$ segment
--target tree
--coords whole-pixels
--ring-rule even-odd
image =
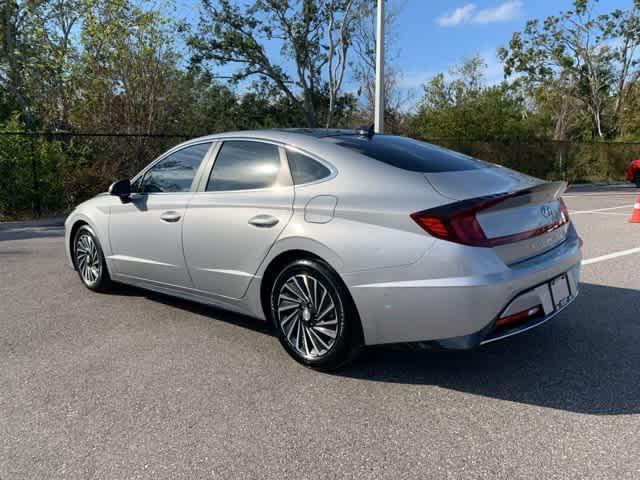
[[[219,82],[208,72],[197,69],[176,73],[176,84],[174,88],[169,89],[164,108],[166,109],[166,124],[163,128],[163,133],[184,133],[196,136],[208,133],[215,133],[233,130],[237,128],[240,118],[238,114],[238,97],[234,91],[227,86]]]
[[[29,77],[29,69],[31,65],[40,63],[41,53],[37,26],[42,23],[43,1],[22,2],[17,0],[6,0],[2,6],[2,17],[1,30],[3,43],[0,59],[2,66],[0,70],[0,78],[8,93],[9,100],[15,103],[24,123],[31,128],[35,126],[36,116],[29,101],[26,84]]]
[[[451,68],[447,76],[442,73],[437,74],[425,84],[423,98],[411,126],[412,135],[429,139],[450,139],[459,140],[470,139],[474,140],[529,136],[536,135],[532,128],[535,124],[528,117],[523,98],[519,95],[515,85],[505,83],[501,85],[485,86],[484,75],[486,64],[481,57],[475,56]]]
[[[198,63],[209,61],[219,65],[229,64],[238,68],[229,77],[234,83],[254,76],[267,81],[282,94],[300,111],[309,127],[322,125],[331,126],[338,106],[351,46],[355,16],[360,0],[255,0],[247,7],[241,7],[226,0],[203,0],[203,15],[200,20],[198,34],[190,36],[189,43],[194,51],[193,62]],[[278,44],[283,58],[292,62],[292,72],[288,72],[271,57],[274,43]],[[322,119],[320,113],[324,101],[328,104]]]
[[[173,34],[176,28],[174,24],[156,10],[145,10],[130,0],[97,0],[92,2],[84,18],[81,38],[82,46],[82,55],[76,67],[75,76],[78,93],[82,95],[82,102],[77,102],[73,114],[74,123],[90,130],[136,133],[154,133],[163,132],[170,122],[169,114],[173,109],[170,103],[175,97],[181,74],[178,68],[179,56],[174,45]]]
[[[595,0],[574,0],[573,9],[563,12],[558,16],[547,17],[542,23],[536,20],[528,21],[523,32],[514,33],[508,47],[499,49],[499,55],[505,63],[505,74],[509,76],[516,73],[524,74],[527,82],[535,89],[543,85],[561,87],[563,95],[572,96],[583,102],[589,111],[592,124],[593,136],[602,138],[615,133],[620,112],[629,90],[629,85],[635,83],[638,77],[636,50],[640,40],[640,0],[635,0],[633,8],[625,11],[618,9],[606,14],[594,15]],[[565,122],[566,118],[559,113],[558,122]]]
[[[354,80],[359,84],[359,95],[364,97],[364,104],[363,115],[368,122],[373,118],[375,105],[376,44],[376,23],[377,13],[376,4],[372,2],[366,2],[360,5],[353,37],[353,47],[356,55],[352,67]],[[402,113],[409,99],[409,94],[400,87],[402,74],[396,64],[400,52],[395,46],[397,38],[396,24],[398,15],[407,0],[396,0],[385,7],[385,36],[384,105],[385,115],[385,131],[397,133],[403,130],[403,121],[406,116]]]
[[[41,66],[41,71],[37,78],[39,85],[33,85],[31,90],[39,93],[37,102],[41,107],[40,113],[41,123],[48,128],[67,128],[71,127],[69,116],[72,105],[75,99],[73,81],[73,70],[79,59],[80,53],[75,37],[80,23],[86,12],[90,2],[86,0],[51,0],[43,3],[44,17],[45,21],[42,36],[45,56],[45,60]]]
[[[611,58],[614,63],[613,74],[616,79],[614,84],[615,100],[613,118],[616,125],[621,116],[621,111],[627,100],[631,90],[637,83],[640,78],[640,71],[637,67],[640,61],[637,57],[637,49],[640,42],[640,1],[635,0],[633,9],[625,11],[617,9],[601,19],[604,23],[604,30],[607,40],[614,39],[611,49]]]
[[[637,141],[640,137],[640,84],[637,82],[628,87],[628,91],[626,93],[626,100],[619,113],[619,138],[631,142]]]
[[[6,0],[2,7],[2,28],[3,46],[0,56],[0,82],[5,88],[26,126],[33,129],[36,125],[48,127],[66,126],[68,122],[68,113],[71,100],[71,75],[73,67],[78,59],[76,46],[72,40],[88,1],[78,0]]]

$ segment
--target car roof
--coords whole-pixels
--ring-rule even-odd
[[[217,133],[197,138],[189,141],[201,141],[206,139],[217,140],[234,137],[233,138],[242,137],[276,141],[286,143],[304,138],[315,139],[321,139],[329,137],[350,136],[363,135],[358,130],[344,129],[308,128],[275,128],[269,129],[246,130]]]
[[[269,141],[296,148],[318,156],[322,158],[331,157],[333,161],[341,161],[335,157],[354,157],[353,153],[339,146],[327,141],[326,139],[363,135],[356,130],[340,129],[324,129],[293,128],[289,129],[266,129],[224,132],[200,137],[189,140],[173,148],[181,148],[190,144],[206,141],[221,141],[227,139]]]
[[[238,140],[266,141],[288,146],[321,160],[330,163],[337,170],[342,173],[353,172],[370,172],[372,167],[383,170],[396,169],[379,162],[372,163],[372,159],[352,150],[339,145],[334,140],[347,137],[351,138],[368,137],[362,129],[327,129],[319,128],[315,129],[307,128],[276,128],[270,129],[249,130],[224,132],[195,138],[174,147],[171,151],[196,143],[211,141]],[[392,137],[392,135],[378,135],[386,137]],[[385,174],[392,175],[392,171]],[[400,171],[394,173],[399,175]]]
[[[311,136],[317,138],[323,138],[336,136],[353,135],[359,135],[358,131],[350,129],[339,129],[317,128],[288,128],[284,129],[274,129],[278,131],[300,134]]]

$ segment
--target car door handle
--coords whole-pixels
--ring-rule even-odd
[[[248,223],[254,226],[262,228],[269,228],[275,226],[279,221],[277,218],[269,215],[258,215],[249,219]]]
[[[181,216],[178,212],[174,211],[165,211],[167,212],[163,212],[160,216],[161,220],[165,221],[166,222],[176,222],[180,220]]]

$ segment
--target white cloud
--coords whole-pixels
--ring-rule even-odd
[[[456,9],[445,14],[441,16],[436,20],[439,25],[446,27],[455,26],[461,23],[466,23],[471,19],[476,8],[475,4],[470,3]]]
[[[472,3],[466,4],[451,11],[437,18],[436,21],[440,26],[447,27],[451,27],[463,24],[480,24],[484,25],[492,23],[507,21],[515,19],[519,17],[521,13],[523,5],[522,0],[509,0],[493,8],[487,8],[478,10],[476,5]]]
[[[481,24],[486,24],[507,21],[515,19],[520,16],[523,5],[521,0],[512,0],[504,3],[495,8],[482,9],[475,14],[472,19],[472,23]]]

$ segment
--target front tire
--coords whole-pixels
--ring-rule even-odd
[[[81,280],[86,287],[94,291],[106,291],[112,288],[112,284],[101,246],[97,237],[91,228],[87,225],[83,225],[77,231],[74,238],[73,248],[74,262]]]
[[[358,332],[359,319],[354,305],[348,292],[335,272],[321,262],[306,259],[295,261],[285,266],[275,280],[271,290],[270,303],[270,313],[280,341],[285,350],[297,361],[305,365],[319,370],[330,371],[342,367],[355,358],[361,349],[361,343]]]
[[[634,181],[633,181],[638,188],[640,188],[640,172],[636,172],[634,179]]]

